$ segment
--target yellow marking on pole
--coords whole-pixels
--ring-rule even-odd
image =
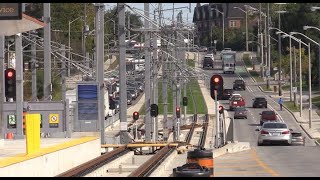
[[[255,160],[260,166],[264,168],[265,171],[269,173],[273,176],[278,176],[280,175],[273,170],[267,165],[261,161],[257,154],[255,149],[251,149],[251,151],[252,155]]]
[[[26,150],[26,154],[31,154],[39,151],[40,149],[40,123],[41,115],[39,114],[26,114]]]

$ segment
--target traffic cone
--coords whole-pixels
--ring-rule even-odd
[[[6,135],[6,139],[14,139],[14,137],[13,133],[7,133]]]

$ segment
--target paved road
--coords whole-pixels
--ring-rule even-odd
[[[246,176],[320,176],[320,172],[317,166],[320,162],[320,158],[317,158],[320,152],[320,148],[316,146],[312,140],[307,136],[289,113],[285,111],[278,111],[279,107],[277,103],[269,97],[269,95],[262,92],[258,89],[258,87],[247,74],[247,73],[243,66],[243,62],[241,60],[241,56],[240,52],[237,56],[237,66],[235,74],[223,74],[221,70],[218,70],[221,65],[221,61],[217,60],[215,64],[217,68],[214,70],[206,70],[206,73],[210,76],[214,74],[221,74],[224,79],[224,84],[225,88],[232,88],[233,82],[236,79],[242,78],[246,83],[247,87],[247,91],[235,91],[240,94],[245,98],[248,111],[248,119],[235,119],[235,130],[236,128],[235,136],[237,141],[244,142],[249,142],[253,150],[250,155],[256,160],[256,165],[262,168],[261,173],[252,173],[254,170],[250,167],[242,166],[238,168],[230,168],[226,170],[226,166],[218,163],[215,167],[215,172],[217,172],[217,176],[239,176],[239,174]],[[306,139],[306,146],[267,146],[257,147],[257,139],[258,133],[254,130],[259,127],[259,120],[260,116],[259,113],[265,109],[252,109],[252,99],[257,96],[265,96],[268,101],[268,109],[277,111],[280,119],[287,123],[289,127],[296,131],[302,132]],[[237,157],[248,156],[243,154],[240,153],[236,154],[227,155],[232,159],[236,159]],[[226,110],[229,108],[228,101],[221,101]],[[216,159],[217,163],[220,158],[224,158],[224,156]],[[233,112],[229,112],[231,117],[233,116]]]

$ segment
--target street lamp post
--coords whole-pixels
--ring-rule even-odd
[[[71,38],[70,40],[71,36],[70,38],[71,34],[71,32],[70,28],[71,30],[71,25],[72,23],[80,18],[83,18],[83,16],[81,16],[71,21],[69,21],[68,26],[69,24],[68,31],[68,46],[69,46],[68,50],[69,48],[68,53],[68,60],[69,58],[68,63],[68,77],[70,77],[71,61]]]
[[[222,38],[223,48],[224,50],[224,37],[225,25],[224,18],[225,20],[224,12],[222,12],[215,8],[211,7],[211,9],[215,10],[221,14],[222,14],[222,23],[223,33]],[[211,40],[212,42],[212,39]]]
[[[238,7],[234,7],[234,9],[238,9],[245,13],[246,17],[245,17],[246,31],[246,51],[250,51],[248,49],[248,19],[247,14],[247,10],[248,9],[244,10]]]
[[[286,33],[282,32],[282,33],[286,35],[281,36],[284,38],[285,37],[289,37],[294,40],[298,42],[299,44],[299,77],[300,79],[299,83],[300,91],[299,89],[300,93],[300,117],[302,117],[302,67],[301,58],[302,54],[301,49],[301,44],[303,44],[309,48],[309,46],[305,43],[301,41],[301,39],[296,38],[293,36]]]
[[[313,127],[312,126],[312,99],[311,92],[312,94],[311,83],[311,57],[310,50],[311,46],[310,48],[310,43],[308,43],[309,50],[308,48],[309,57],[308,74],[309,78],[308,76],[309,84],[308,82],[309,86],[309,128]],[[315,41],[309,37],[301,33],[297,32],[290,32],[290,35],[298,34],[303,36],[309,40],[310,41],[319,46],[320,46],[320,44]]]
[[[318,59],[319,57],[318,62],[318,80],[319,84],[318,85],[320,90],[320,45],[317,46],[319,47],[318,50]],[[316,27],[312,26],[303,26],[304,31],[305,30],[310,29],[315,29],[319,31],[320,33],[320,29]],[[320,42],[318,43],[320,44]]]

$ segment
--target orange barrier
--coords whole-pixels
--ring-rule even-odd
[[[12,133],[6,133],[6,139],[14,139],[14,134]]]
[[[189,151],[187,155],[187,163],[197,163],[201,166],[203,166],[209,169],[210,171],[210,177],[213,177],[214,175],[214,164],[213,153],[212,151],[197,149],[193,150],[195,151]]]

